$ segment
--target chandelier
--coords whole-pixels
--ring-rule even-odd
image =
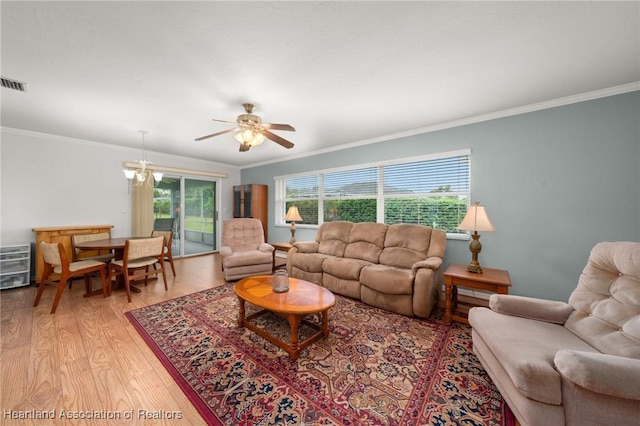
[[[131,181],[133,186],[140,186],[146,183],[148,186],[153,186],[155,182],[160,182],[162,179],[163,173],[159,172],[153,172],[146,167],[152,164],[152,163],[146,160],[146,149],[145,136],[149,132],[145,130],[138,130],[142,135],[142,143],[143,147],[142,154],[142,160],[138,161],[139,167],[134,169],[124,169],[123,171],[127,179]]]

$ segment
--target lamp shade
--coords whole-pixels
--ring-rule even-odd
[[[468,231],[497,231],[491,223],[486,213],[485,208],[477,202],[473,205],[469,206],[466,215],[463,220],[456,229]]]
[[[286,214],[285,221],[299,222],[303,221],[296,206],[292,205],[293,206],[290,206]]]

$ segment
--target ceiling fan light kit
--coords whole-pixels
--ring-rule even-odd
[[[247,129],[242,130],[236,134],[235,139],[242,144],[251,146],[255,146],[259,145],[264,142],[265,136],[261,133],[252,129],[247,128]]]
[[[194,140],[199,141],[237,131],[235,138],[240,144],[240,152],[248,151],[252,147],[257,146],[263,143],[265,139],[271,140],[288,149],[295,147],[293,143],[270,131],[271,129],[275,130],[296,131],[293,127],[287,124],[263,123],[261,118],[253,113],[254,105],[246,102],[243,106],[246,113],[238,116],[236,120],[237,127],[208,135],[196,139]],[[229,123],[233,122],[217,119],[211,119],[214,121]]]

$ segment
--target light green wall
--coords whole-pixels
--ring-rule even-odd
[[[600,241],[640,241],[640,91],[493,120],[277,163],[241,170],[242,183],[261,183],[269,185],[269,241],[286,241],[289,237],[288,229],[274,226],[274,176],[467,148],[471,148],[471,202],[481,201],[498,232],[482,234],[483,250],[479,259],[483,266],[509,270],[513,286],[510,293],[565,301],[575,286],[593,245]],[[448,240],[445,263],[467,263],[471,260],[467,241]],[[298,228],[296,236],[299,241],[313,239],[316,230]]]

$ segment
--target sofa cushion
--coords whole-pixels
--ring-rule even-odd
[[[640,359],[640,243],[622,242],[604,242],[596,245],[592,250],[588,262],[581,275],[578,285],[569,298],[569,304],[575,309],[564,325],[575,334],[603,353]]]
[[[388,227],[385,239],[384,247],[380,255],[379,262],[381,264],[404,268],[411,268],[415,262],[425,259],[428,255],[430,241],[432,228],[420,225],[408,224],[393,224]]]
[[[332,256],[343,257],[345,248],[349,242],[350,233],[353,223],[344,221],[336,221],[334,222],[326,222],[321,225],[316,235],[316,240],[319,244],[318,249],[318,253]]]
[[[361,300],[361,291],[362,287],[357,280],[343,279],[323,272],[321,280],[323,286],[332,292],[348,297],[359,300]]]
[[[360,277],[360,282],[364,285],[381,293],[397,295],[409,295],[413,293],[413,286],[414,276],[411,269],[397,268],[384,265],[371,265],[363,267]]]
[[[469,322],[476,332],[480,335],[495,359],[500,360],[502,366],[515,386],[528,398],[549,404],[560,405],[562,400],[561,377],[554,367],[554,358],[557,352],[562,349],[568,349],[589,352],[597,352],[596,350],[561,325],[505,315],[494,312],[487,308],[472,308],[469,312]]]
[[[322,271],[338,278],[358,281],[360,277],[360,273],[363,267],[372,264],[363,260],[333,257],[329,257],[322,264]]]
[[[348,244],[345,249],[344,258],[361,259],[373,263],[378,263],[380,254],[384,246],[385,237],[388,226],[381,223],[375,223],[368,222],[364,223],[355,223],[352,227]]]

